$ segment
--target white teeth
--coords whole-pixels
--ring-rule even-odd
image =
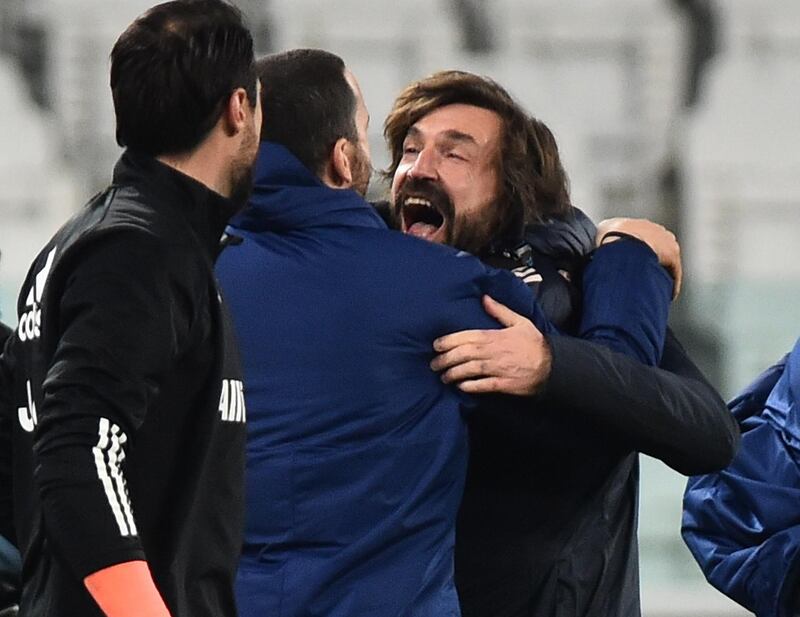
[[[410,197],[405,200],[404,205],[419,205],[431,208],[431,204],[429,200],[417,197]]]

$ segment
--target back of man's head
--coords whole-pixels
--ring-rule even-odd
[[[262,141],[272,141],[284,146],[311,171],[320,175],[328,161],[332,149],[339,139],[344,138],[355,144],[358,140],[355,118],[357,97],[345,76],[345,64],[341,58],[326,51],[315,49],[296,49],[266,56],[257,62],[257,72],[262,84],[262,107],[264,111],[261,136]]]
[[[154,156],[189,152],[201,143],[218,121],[228,99],[236,88],[245,88],[251,106],[256,104],[257,91],[253,42],[238,10],[224,0],[174,0],[153,7],[132,23],[118,39],[111,53],[111,84],[117,123],[116,135],[119,145]]]

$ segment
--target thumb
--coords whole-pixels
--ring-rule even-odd
[[[498,302],[488,295],[484,295],[482,300],[485,311],[492,317],[505,327],[510,327],[515,325],[526,318],[524,318],[504,305]]]

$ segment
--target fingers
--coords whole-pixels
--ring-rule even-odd
[[[447,370],[440,374],[441,381],[445,383],[453,383],[462,382],[468,380],[482,379],[491,377],[490,368],[487,362],[482,360],[471,360],[464,363],[455,365]]]
[[[481,394],[503,392],[507,390],[508,386],[503,379],[496,377],[488,377],[484,378],[468,380],[457,384],[458,389],[466,393],[473,394]]]
[[[430,363],[431,369],[437,372],[449,369],[457,365],[476,360],[483,360],[484,358],[481,352],[481,346],[474,344],[464,344],[453,348],[436,356]]]
[[[446,335],[434,340],[433,347],[435,351],[441,354],[461,346],[470,345],[475,345],[483,343],[485,339],[486,331],[482,330],[466,330]]]
[[[673,300],[677,299],[679,295],[681,290],[682,280],[682,262],[679,256],[678,261],[673,273],[674,279]]]
[[[443,353],[460,346],[474,344],[481,344],[486,342],[489,335],[497,330],[467,330],[446,335],[437,339],[433,343],[434,350],[439,353]],[[504,327],[510,327],[530,321],[489,296],[485,294],[482,299],[484,308],[489,315],[495,319]]]
[[[505,327],[510,327],[519,323],[526,318],[510,309],[487,295],[484,295],[482,299],[484,308],[487,313]]]

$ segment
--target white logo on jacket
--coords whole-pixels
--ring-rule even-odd
[[[18,418],[20,425],[25,432],[33,432],[34,429],[38,422],[36,407],[32,394],[32,388],[30,380],[27,380],[26,385],[27,393],[28,407],[18,407]]]
[[[532,267],[528,266],[520,266],[512,270],[512,273],[519,278],[525,283],[528,284],[536,282],[541,282],[543,279],[541,275]]]
[[[41,310],[40,306],[46,281],[52,266],[57,247],[54,247],[48,255],[44,266],[35,277],[34,285],[30,288],[26,301],[26,307],[30,308],[21,316],[17,330],[19,339],[23,342],[36,339],[40,337],[41,315]]]
[[[219,407],[222,421],[243,423],[246,422],[246,413],[242,381],[238,380],[223,379]]]

